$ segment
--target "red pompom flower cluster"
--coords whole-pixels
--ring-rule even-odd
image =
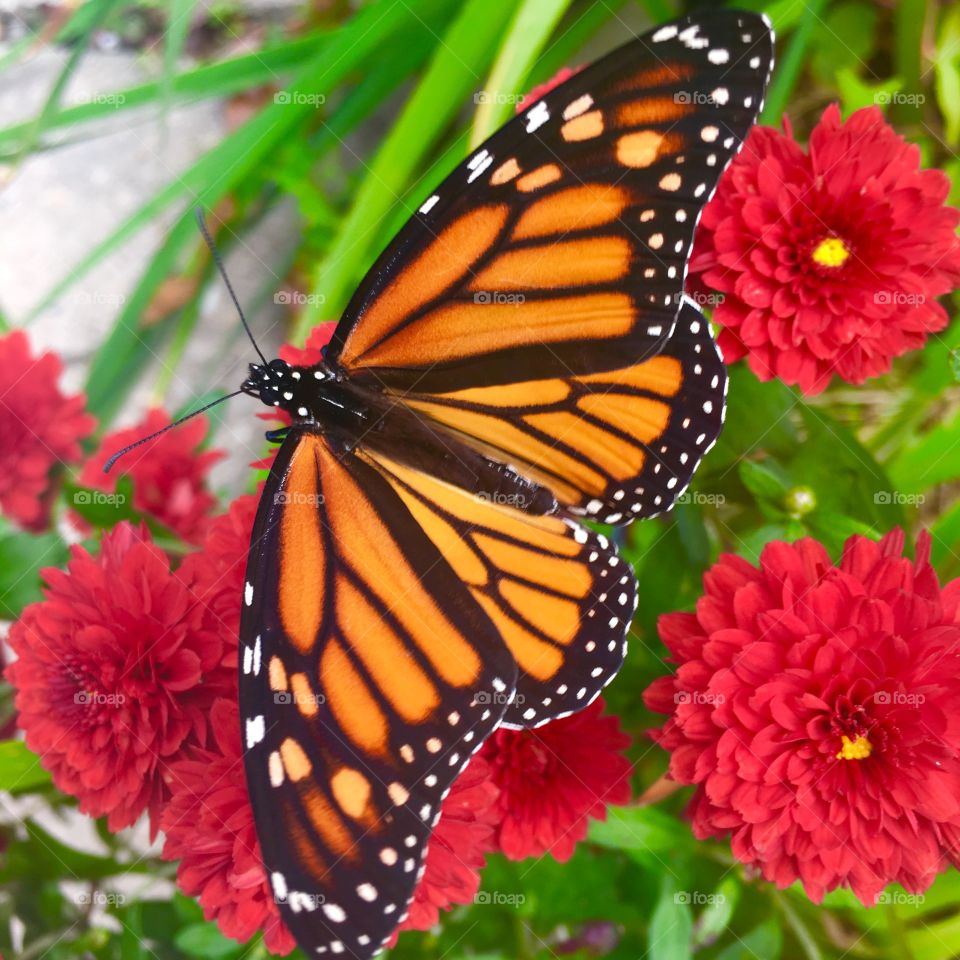
[[[929,561],[929,537],[920,538],[915,562],[903,557],[904,536],[896,530],[877,543],[858,536],[849,539],[837,566],[815,540],[768,544],[757,567],[736,556],[725,556],[704,576],[705,593],[694,612],[663,616],[659,632],[677,664],[676,674],[656,680],[646,692],[647,706],[670,717],[654,739],[671,752],[670,777],[697,787],[689,812],[698,838],[731,835],[734,855],[782,888],[799,879],[810,897],[819,901],[827,891],[844,885],[870,906],[889,883],[898,882],[913,894],[924,890],[951,859],[960,857],[960,723],[960,579],[941,588]]]
[[[27,608],[10,637],[19,659],[9,671],[28,744],[39,753],[61,789],[78,797],[82,811],[107,816],[111,830],[130,825],[145,809],[165,833],[164,858],[178,861],[178,883],[229,936],[242,941],[263,930],[265,946],[276,954],[290,953],[295,943],[284,925],[263,868],[243,768],[236,697],[240,598],[257,496],[242,496],[210,524],[200,550],[188,556],[175,572],[147,534],[124,523],[105,536],[99,557],[77,547],[67,571],[47,570],[47,600]],[[439,911],[474,900],[487,854],[498,850],[515,859],[548,853],[565,860],[585,835],[589,817],[604,817],[607,804],[629,800],[630,764],[622,754],[629,741],[598,701],[581,713],[533,731],[499,731],[457,779],[445,800],[427,852],[426,869],[401,929],[425,929],[437,923]]]
[[[788,122],[784,133],[756,126],[722,180],[699,225],[690,269],[696,284],[722,295],[712,317],[722,327],[718,340],[728,363],[743,357],[761,380],[777,377],[811,395],[823,391],[835,375],[852,384],[888,371],[894,358],[923,345],[928,335],[947,326],[947,312],[934,300],[960,284],[960,241],[955,234],[960,212],[944,205],[950,188],[949,178],[939,170],[920,170],[920,149],[905,142],[886,122],[878,107],[859,110],[843,123],[838,107],[832,104],[812,132],[807,153],[794,140]]]
[[[61,361],[55,354],[47,352],[35,357],[31,352],[26,335],[19,330],[0,338],[0,511],[29,529],[42,529],[48,522],[53,491],[52,475],[59,466],[76,463],[81,457],[80,441],[92,433],[96,420],[85,411],[85,398],[81,395],[67,396],[60,391],[58,384],[63,369]]]

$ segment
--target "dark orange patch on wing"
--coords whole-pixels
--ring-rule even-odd
[[[356,325],[345,343],[341,360],[348,367],[401,321],[463,277],[494,242],[509,216],[509,207],[501,204],[476,208],[454,221],[378,295],[364,315],[363,322]]]
[[[342,581],[337,589],[337,620],[345,636],[354,638],[353,649],[369,672],[372,680],[402,718],[409,723],[422,723],[439,704],[438,692],[408,651],[403,640],[399,638],[365,597],[350,582]]]
[[[574,598],[583,599],[588,595],[592,579],[586,566],[577,559],[571,559],[570,543],[579,551],[575,542],[569,537],[564,537],[563,552],[560,556],[545,554],[521,545],[509,543],[479,531],[474,534],[477,545],[497,568],[505,573],[536,582]],[[559,544],[553,543],[549,545],[557,550],[561,549]],[[514,532],[523,537],[522,528]]]
[[[287,496],[281,515],[280,528],[280,564],[278,608],[284,629],[294,647],[302,654],[312,650],[321,626],[325,591],[326,559],[321,528],[316,504],[318,500],[317,452],[319,440],[304,438],[294,454],[282,489]]]
[[[575,603],[510,579],[505,579],[500,585],[501,594],[517,612],[523,615],[551,639],[562,645],[569,645],[576,635],[580,620],[580,606]]]
[[[635,90],[642,90],[674,84],[680,81],[690,79],[694,73],[694,68],[690,63],[661,63],[654,67],[637,72],[625,78],[613,87],[613,91],[620,92]]]
[[[669,397],[675,396],[682,386],[683,376],[682,364],[677,358],[662,355],[628,368],[577,377],[577,382],[584,384],[608,384],[610,389],[614,389],[618,384],[657,393]]]
[[[546,164],[529,172],[516,180],[516,188],[522,192],[532,192],[560,179],[563,173],[557,164]]]
[[[552,288],[560,282],[565,286],[591,285],[610,282],[623,278],[629,271],[633,247],[625,236],[599,236],[550,243],[508,251],[498,256],[475,276],[470,286],[471,290],[513,291]]]
[[[455,303],[433,310],[364,354],[357,366],[413,367],[457,359],[468,354],[472,356],[532,343],[557,342],[586,339],[605,339],[623,336],[631,330],[635,316],[635,307],[629,294],[616,292],[598,292],[562,298],[549,298],[518,303]]]
[[[474,589],[473,594],[493,622],[518,664],[521,670],[541,681],[546,680],[556,674],[563,664],[564,658],[562,652],[552,645],[537,637],[505,612],[501,606],[491,597]]]
[[[477,438],[485,444],[504,452],[518,456],[533,467],[567,479],[582,489],[599,490],[604,488],[606,482],[603,476],[589,466],[551,445],[543,442],[505,420],[478,412],[461,410],[417,400],[410,400],[410,406],[427,414],[470,438]]]
[[[320,659],[320,680],[329,706],[338,724],[356,745],[368,753],[382,755],[387,749],[388,727],[386,717],[361,676],[353,666],[339,641],[332,637],[325,647]]]
[[[284,827],[286,834],[292,841],[297,851],[299,861],[315,879],[325,884],[329,878],[329,869],[314,841],[296,818],[290,815],[284,818]]]
[[[659,97],[645,97],[618,105],[615,109],[616,125],[621,128],[639,127],[651,124],[661,124],[677,120],[691,113],[694,108],[691,103],[679,102],[674,96],[661,96]]]
[[[614,477],[625,479],[639,474],[644,461],[644,452],[631,443],[614,436],[602,428],[587,422],[569,412],[552,412],[528,415],[524,418],[527,423],[547,433],[586,456],[589,461],[601,467]],[[585,487],[581,485],[582,489],[590,490],[598,487]]]
[[[315,783],[308,782],[303,785],[300,795],[304,809],[310,822],[328,848],[336,855],[353,861],[357,860],[357,848],[346,824],[336,810],[327,800]]]
[[[513,230],[513,238],[517,240],[588,229],[612,222],[618,218],[631,201],[631,193],[626,187],[610,184],[587,184],[557,191],[535,202],[521,214]]]
[[[670,407],[665,403],[650,399],[610,392],[588,394],[579,399],[578,406],[585,411],[621,430],[642,443],[650,444],[663,434],[669,421]]]
[[[476,387],[440,394],[438,397],[469,403],[498,407],[526,406],[561,402],[569,396],[571,390],[564,381],[557,379],[523,381],[513,384],[496,385],[488,387]]]

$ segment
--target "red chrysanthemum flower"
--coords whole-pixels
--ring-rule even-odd
[[[485,865],[486,855],[495,848],[496,826],[500,819],[497,803],[499,790],[491,778],[492,769],[482,756],[476,755],[456,779],[441,806],[441,815],[428,844],[424,872],[409,908],[409,914],[399,929],[427,930],[438,922],[439,911],[448,909],[454,905],[472,903],[480,884],[479,870]]]
[[[244,943],[262,929],[267,950],[284,956],[295,948],[295,940],[282,921],[263,866],[244,774],[239,715],[235,697],[215,701],[210,713],[212,737],[208,748],[195,748],[190,755],[170,765],[168,779],[172,795],[163,812],[160,825],[166,836],[162,857],[168,860],[180,860],[177,871],[178,884],[186,894],[197,897],[207,919],[216,921],[223,934]]]
[[[712,315],[722,327],[718,340],[728,363],[744,356],[759,379],[778,377],[811,395],[824,390],[834,374],[853,384],[888,371],[893,358],[923,345],[928,334],[946,327],[948,316],[935,299],[960,284],[960,243],[955,233],[960,211],[944,206],[951,184],[942,171],[919,169],[920,149],[905,142],[886,122],[878,107],[858,110],[843,124],[838,106],[832,104],[812,132],[807,154],[793,139],[787,122],[784,135],[771,128],[754,127],[741,153],[722,178],[716,196],[706,208],[699,226],[691,268],[698,284],[724,296]]]
[[[12,628],[8,640],[18,659],[6,669],[6,677],[17,689],[16,704],[28,746],[38,754],[59,789],[80,799],[80,810],[94,817],[106,815],[111,831],[131,825],[145,809],[154,823],[164,796],[163,769],[190,737],[202,742],[206,734],[206,712],[212,699],[204,680],[223,658],[219,637],[201,627],[201,613],[182,583],[170,570],[165,554],[149,540],[148,532],[122,523],[104,537],[97,557],[76,545],[66,570],[45,569],[46,600],[28,606]]]
[[[311,366],[320,362],[322,358],[322,352],[332,338],[337,326],[337,321],[330,321],[319,324],[311,330],[306,339],[304,347],[300,348],[287,344],[280,347],[278,356],[290,364],[300,366]]]
[[[813,900],[839,886],[849,887],[866,904],[873,904],[885,886],[896,881],[915,894],[926,888],[944,865],[960,824],[960,580],[941,589],[929,561],[929,536],[920,537],[915,563],[903,557],[903,534],[894,530],[878,544],[861,537],[848,539],[840,563],[834,566],[824,548],[812,539],[767,545],[757,567],[736,556],[724,556],[704,577],[705,592],[693,614],[673,613],[660,618],[660,635],[679,665],[674,676],[659,678],[645,693],[648,707],[671,716],[653,738],[671,752],[669,775],[681,783],[698,785],[689,811],[698,838],[732,834],[733,854],[782,888],[799,879]]]
[[[493,780],[501,790],[498,805],[502,817],[498,832],[498,848],[508,857],[516,860],[549,852],[557,861],[566,861],[573,853],[577,842],[586,836],[589,818],[605,819],[607,806],[629,802],[631,762],[623,754],[631,739],[621,731],[617,716],[603,716],[603,702],[600,698],[584,710],[530,731],[502,729],[494,733],[480,753],[491,764]]]
[[[154,409],[135,427],[115,431],[104,436],[98,451],[84,466],[80,479],[83,485],[110,492],[114,491],[119,475],[128,474],[133,480],[134,508],[154,518],[189,542],[198,544],[204,535],[211,510],[216,504],[216,498],[207,490],[206,479],[211,466],[225,455],[220,451],[199,449],[207,433],[208,422],[205,416],[198,416],[126,455],[108,476],[102,472],[107,459],[118,450],[169,425],[171,418],[164,410]]]
[[[0,511],[30,529],[40,529],[48,523],[52,496],[51,473],[57,465],[78,462],[82,453],[79,441],[90,434],[95,426],[95,419],[84,411],[85,399],[82,395],[65,396],[57,386],[63,369],[60,359],[50,351],[36,357],[31,354],[26,334],[18,330],[0,338]]]

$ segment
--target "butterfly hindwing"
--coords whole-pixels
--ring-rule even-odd
[[[290,435],[279,452],[263,494],[254,530],[241,625],[240,711],[247,777],[265,866],[283,919],[309,954],[328,952],[368,958],[401,922],[418,880],[429,835],[439,816],[441,799],[465,764],[499,722],[515,687],[515,661],[483,612],[381,474],[352,453],[339,450],[321,434],[300,432]]]
[[[626,634],[637,604],[637,585],[632,571],[607,538],[586,528],[573,519],[525,514],[516,503],[499,501],[496,497],[468,493],[416,469],[371,452],[365,455],[377,466],[478,604],[483,608],[517,662],[516,692],[503,719],[510,726],[534,727],[586,707],[615,676],[626,654]]]
[[[338,327],[328,354],[358,381],[381,385],[401,394],[411,389],[427,393],[511,383],[530,377],[581,376],[636,363],[659,353],[670,337],[681,302],[686,265],[698,216],[759,111],[772,57],[772,35],[764,19],[754,14],[717,12],[691,16],[635,40],[573,76],[495,133],[430,195],[381,256],[359,288]]]
[[[434,395],[408,393],[405,403],[496,459],[509,463],[553,492],[560,503],[575,512],[614,524],[650,517],[670,508],[686,488],[700,461],[719,435],[724,415],[727,373],[708,325],[698,308],[688,299],[681,310],[673,336],[656,357],[615,369],[586,375],[525,380],[513,385],[455,390]]]

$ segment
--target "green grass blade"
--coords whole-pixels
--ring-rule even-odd
[[[781,61],[775,69],[761,117],[761,123],[779,125],[784,112],[805,64],[806,54],[822,11],[826,5],[826,0],[810,0],[806,5],[801,19]]]
[[[479,145],[513,114],[515,103],[514,98],[526,92],[526,83],[531,68],[570,5],[570,0],[526,0],[518,7],[488,78],[475,115],[470,143],[472,148]]]
[[[91,251],[56,284],[31,311],[28,322],[58,299],[71,285],[168,207],[180,200],[210,208],[225,194],[259,168],[269,169],[270,157],[285,137],[310,116],[314,108],[303,96],[288,103],[274,102],[228,136],[170,184],[161,190]],[[290,88],[301,95],[330,91],[371,55],[380,44],[395,34],[397,23],[404,18],[406,9],[383,2],[365,8],[342,30],[335,33],[302,70]]]
[[[162,93],[162,100],[166,110],[170,105],[173,93],[173,85],[177,71],[177,64],[184,47],[190,29],[193,13],[197,0],[170,0],[164,39]]]
[[[120,0],[99,0],[86,6],[94,7],[92,14],[83,26],[83,31],[73,40],[73,48],[64,66],[57,77],[43,106],[34,120],[30,122],[28,133],[20,148],[18,159],[22,159],[33,147],[45,130],[51,117],[57,112],[62,95],[85,53],[92,33],[106,18],[118,4]]]
[[[502,34],[507,18],[507,10],[492,6],[485,0],[469,0],[444,36],[424,76],[371,164],[328,254],[317,267],[311,283],[311,292],[325,296],[324,306],[310,307],[300,316],[294,335],[295,342],[301,342],[311,327],[328,316],[340,312],[362,272],[382,247],[384,238],[379,228],[436,142],[469,93],[478,84],[480,74],[492,60],[497,37]]]
[[[318,50],[329,41],[335,31],[324,30],[314,32],[280,46],[206,65],[173,76],[169,95],[178,101],[193,102],[208,98],[221,98],[249,88],[277,82],[279,76],[288,74],[315,57]],[[45,130],[51,131],[114,116],[121,111],[133,109],[154,103],[164,94],[163,80],[154,81],[115,91],[109,101],[81,104],[61,109],[47,119]],[[0,129],[0,157],[15,154],[20,150],[20,143],[29,132],[34,122],[30,120]]]

